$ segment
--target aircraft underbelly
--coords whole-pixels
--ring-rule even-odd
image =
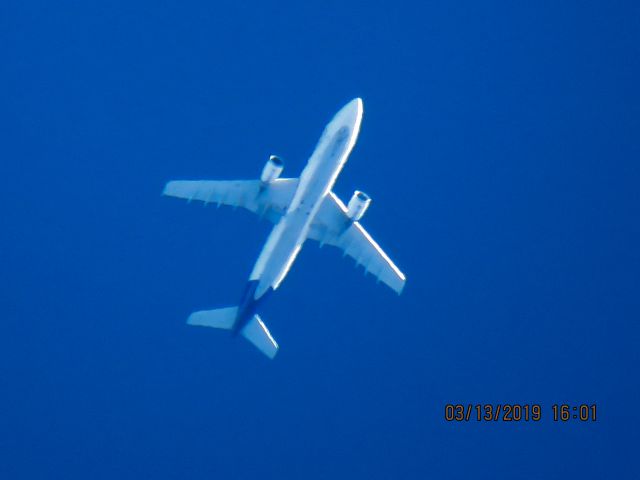
[[[291,212],[278,223],[272,232],[258,260],[251,276],[251,280],[260,280],[254,296],[257,300],[270,288],[276,289],[284,278],[300,249],[306,237],[306,230],[308,226],[302,212]]]
[[[276,223],[257,260],[240,300],[236,306],[193,312],[187,322],[192,325],[224,329],[243,336],[269,358],[274,358],[279,346],[257,312],[264,302],[285,278],[305,241],[309,238],[341,248],[344,254],[351,257],[399,294],[404,286],[405,277],[367,232],[355,219],[362,217],[363,209],[351,216],[348,209],[332,190],[337,177],[345,164],[358,136],[362,115],[362,101],[357,97],[343,107],[326,126],[317,145],[299,178],[279,178],[284,163],[277,157],[271,155],[258,180],[179,180],[168,182],[162,194],[183,199],[243,207]],[[370,200],[357,191],[359,200]]]
[[[301,176],[298,189],[286,214],[273,229],[253,269],[250,280],[259,280],[254,296],[256,301],[271,288],[275,290],[285,277],[298,254],[307,236],[308,229],[324,197],[331,189],[348,156],[353,144],[355,131],[348,125],[337,125],[329,124]]]

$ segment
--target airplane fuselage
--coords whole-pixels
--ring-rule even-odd
[[[304,169],[299,177],[280,178],[283,168],[283,161],[273,154],[264,166],[258,179],[238,180],[173,180],[166,183],[163,194],[172,197],[244,208],[273,222],[274,226],[252,270],[246,288],[238,305],[192,312],[187,319],[188,325],[228,330],[243,337],[269,358],[273,359],[280,347],[262,319],[258,309],[267,296],[280,286],[307,239],[336,247],[363,267],[365,271],[400,295],[405,285],[406,277],[360,223],[371,201],[370,197],[357,189],[348,202],[343,202],[331,189],[346,162],[358,136],[363,112],[361,100],[357,97],[342,108],[327,125]]]
[[[259,303],[270,292],[278,288],[295,260],[306,238],[311,224],[325,196],[330,192],[356,141],[362,116],[362,104],[360,99],[355,99],[340,110],[326,127],[300,178],[294,197],[287,211],[272,230],[255,264],[239,306],[237,316],[233,328],[234,332],[239,332],[252,317]]]

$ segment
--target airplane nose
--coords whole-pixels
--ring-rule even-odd
[[[341,123],[344,123],[355,126],[360,124],[361,119],[363,111],[363,103],[361,98],[355,98],[346,104],[339,112],[335,117],[341,119]]]
[[[363,110],[363,103],[361,98],[355,98],[348,103],[344,108],[346,110],[355,118],[361,117]]]

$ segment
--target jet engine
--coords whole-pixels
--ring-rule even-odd
[[[270,183],[277,179],[280,175],[283,170],[284,166],[284,162],[278,157],[274,155],[271,155],[264,168],[261,174],[260,180],[264,183]]]
[[[354,221],[358,221],[362,218],[368,207],[371,201],[370,197],[363,192],[356,190],[350,200],[348,204],[347,213],[346,213],[350,220]]]

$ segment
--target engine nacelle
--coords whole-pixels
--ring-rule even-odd
[[[271,155],[264,168],[261,175],[260,180],[264,183],[270,183],[277,179],[280,175],[283,170],[284,166],[284,162],[278,157],[274,155]]]
[[[351,221],[359,221],[363,216],[369,206],[371,199],[368,195],[363,192],[356,190],[350,200],[348,204],[347,215]]]

